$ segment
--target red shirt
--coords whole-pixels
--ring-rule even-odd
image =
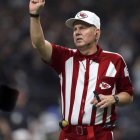
[[[99,94],[110,95],[116,94],[120,92],[127,92],[131,95],[133,94],[133,90],[126,64],[120,54],[104,51],[99,47],[97,52],[95,54],[86,56],[81,54],[77,49],[70,49],[60,46],[53,44],[53,49],[52,53],[51,66],[55,69],[58,74],[60,78],[61,92],[61,100],[62,114],[65,120],[67,120],[70,124],[74,125],[89,124],[95,125],[113,121],[116,119],[115,109],[114,105],[104,109],[93,108],[93,106],[90,102],[95,97],[93,91],[97,91]]]

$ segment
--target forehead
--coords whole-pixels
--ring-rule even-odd
[[[77,25],[82,25],[88,27],[92,27],[93,26],[94,28],[94,25],[89,24],[83,21],[78,20],[73,23],[73,27],[75,27]]]

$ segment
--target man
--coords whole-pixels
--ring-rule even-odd
[[[62,110],[63,120],[60,124],[62,128],[59,140],[113,140],[113,133],[112,131],[115,125],[116,117],[115,110],[115,106],[119,106],[128,104],[133,101],[133,89],[130,81],[129,76],[126,65],[123,59],[119,54],[110,52],[104,51],[99,47],[98,42],[100,35],[100,18],[94,13],[87,11],[81,11],[76,14],[75,18],[67,19],[66,24],[67,26],[73,29],[73,36],[76,49],[69,49],[62,46],[56,45],[51,43],[45,39],[40,22],[40,18],[39,15],[40,11],[45,4],[45,0],[30,0],[29,8],[30,16],[30,30],[31,38],[33,45],[39,52],[42,58],[55,69],[58,74],[60,78],[61,92]]]

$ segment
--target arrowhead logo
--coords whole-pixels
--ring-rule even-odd
[[[81,13],[78,13],[77,17],[80,19],[83,19],[88,17],[89,16],[85,13],[83,12],[79,12]]]
[[[103,82],[101,83],[100,83],[99,87],[102,89],[108,89],[112,87],[108,84],[109,83]]]

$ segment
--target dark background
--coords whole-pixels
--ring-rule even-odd
[[[29,23],[28,0],[0,0],[0,73],[0,84],[5,83],[20,90],[20,95],[15,110],[11,113],[0,113],[0,140],[16,140],[17,135],[14,135],[18,130],[25,129],[19,132],[23,135],[32,134],[32,140],[51,140],[51,136],[47,136],[51,133],[58,131],[58,122],[61,117],[59,113],[60,112],[59,103],[59,79],[54,71],[44,63],[43,63],[36,50],[32,48],[32,46],[29,31]],[[65,27],[65,20],[76,15],[75,14],[81,10],[87,10],[95,12],[101,19],[101,28],[102,32],[99,44],[103,49],[120,53],[124,58],[128,66],[131,79],[135,89],[134,103],[126,107],[118,108],[118,115],[119,127],[116,140],[139,140],[140,126],[140,100],[140,50],[139,46],[140,42],[140,0],[47,0],[44,8],[41,13],[41,22],[46,39],[57,44],[65,46],[69,48],[74,48],[71,30]],[[48,122],[45,126],[41,125],[44,124],[52,119],[48,114],[53,114],[54,119],[50,125],[55,127],[49,130],[48,129]],[[37,127],[37,131],[33,129]],[[34,135],[38,135],[39,139]],[[44,118],[41,116],[46,115]],[[1,123],[1,121],[6,123]]]

